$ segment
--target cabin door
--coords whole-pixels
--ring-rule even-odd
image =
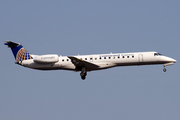
[[[143,62],[143,54],[139,54],[139,62]]]

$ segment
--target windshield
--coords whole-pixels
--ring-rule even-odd
[[[158,53],[154,53],[154,56],[161,56],[163,54]]]

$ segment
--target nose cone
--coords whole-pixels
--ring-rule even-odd
[[[174,59],[169,57],[165,57],[164,60],[168,62],[176,63],[177,61]]]
[[[173,58],[173,62],[176,63],[178,61],[174,59]]]

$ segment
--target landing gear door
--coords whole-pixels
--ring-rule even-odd
[[[143,62],[143,54],[139,54],[138,57],[139,57],[139,61],[140,63]]]

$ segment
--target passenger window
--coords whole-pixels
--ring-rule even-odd
[[[120,58],[120,56],[117,57]]]
[[[108,58],[111,59],[111,57]]]
[[[129,58],[129,56],[126,57]]]
[[[87,58],[84,59],[87,60]]]
[[[124,57],[125,56],[121,57],[124,58]]]
[[[69,59],[66,60],[69,61]]]
[[[102,57],[98,58],[101,59],[101,58]]]
[[[97,60],[97,58],[94,59]]]
[[[64,59],[61,60],[64,61]]]
[[[112,58],[115,59],[115,56]]]
[[[131,57],[134,58],[134,56]]]
[[[103,58],[106,59],[106,57]]]

